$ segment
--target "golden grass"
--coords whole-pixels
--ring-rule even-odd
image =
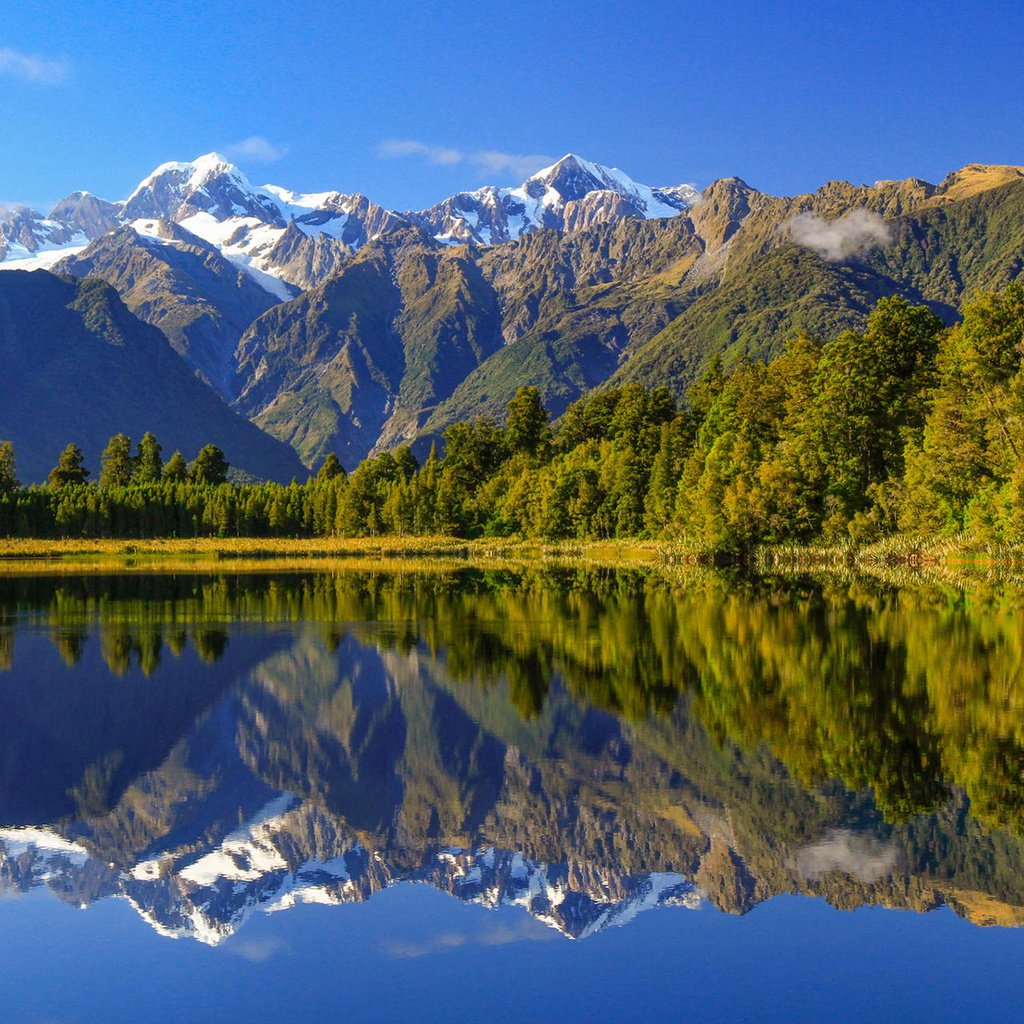
[[[504,568],[534,564],[569,565],[616,568],[651,567],[689,571],[696,567],[741,566],[740,559],[712,555],[698,546],[680,542],[629,540],[587,541],[530,541],[499,538],[403,537],[388,536],[373,538],[264,539],[254,538],[217,538],[137,540],[71,539],[0,539],[0,575],[59,574],[113,572],[196,573],[228,571],[238,573],[351,570],[438,571],[469,567]],[[925,575],[944,580],[994,573],[1008,579],[1024,574],[1024,547],[975,545],[960,537],[941,539],[894,537],[869,545],[775,545],[756,548],[743,565],[758,575],[780,575],[833,573],[880,577]]]
[[[391,536],[376,538],[261,539],[254,538],[119,540],[58,540],[14,539],[0,540],[0,574],[86,573],[91,572],[268,572],[345,569],[368,570],[387,568],[399,571],[435,571],[473,566],[496,568],[535,562],[558,564],[579,563],[613,567],[654,565],[666,558],[667,544],[654,542],[549,542],[496,539],[463,540],[447,537],[423,537],[405,538]]]
[[[989,165],[971,164],[960,170],[941,196],[935,197],[925,205],[940,205],[941,203],[962,200],[982,192],[994,189],[1024,178],[1024,167],[1012,165]]]

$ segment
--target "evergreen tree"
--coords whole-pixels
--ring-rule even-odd
[[[409,446],[401,446],[394,453],[395,464],[398,475],[405,480],[411,480],[419,466],[414,454]]]
[[[13,444],[9,441],[2,441],[0,445],[0,494],[10,493],[18,489],[20,485],[16,473],[16,462]]]
[[[112,436],[101,456],[101,470],[99,480],[99,487],[105,489],[127,486],[131,481],[134,468],[134,464],[131,452],[131,439],[122,433]]]
[[[518,389],[515,396],[507,405],[508,416],[505,429],[505,438],[508,449],[511,454],[523,453],[531,455],[540,455],[544,453],[551,439],[548,414],[541,401],[539,390],[532,386],[523,386]]]
[[[196,483],[220,484],[225,482],[229,465],[222,451],[216,446],[212,444],[207,444],[199,452],[189,469],[189,478]]]
[[[317,480],[331,480],[337,477],[345,475],[345,471],[340,462],[336,453],[330,452],[326,457],[317,474]]]
[[[135,463],[134,481],[141,484],[155,483],[161,479],[163,467],[162,454],[162,447],[153,434],[147,431],[139,441]]]
[[[64,487],[68,485],[84,483],[90,472],[83,467],[84,456],[80,448],[73,443],[69,443],[62,452],[56,465],[51,471],[48,478],[51,486],[55,488]]]
[[[163,479],[172,482],[180,483],[185,481],[188,476],[188,466],[180,450],[175,450],[163,468]]]

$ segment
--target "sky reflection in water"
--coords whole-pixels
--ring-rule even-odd
[[[683,581],[636,573],[529,572],[523,574],[7,579],[0,598],[0,925],[9,939],[0,994],[11,1020],[303,1020],[342,1013],[351,1019],[486,1020],[703,1019],[948,1019],[1012,1014],[1024,933],[1014,927],[1024,919],[1024,868],[1020,839],[1019,594],[1012,586],[895,588],[859,580],[761,585],[700,576]]]

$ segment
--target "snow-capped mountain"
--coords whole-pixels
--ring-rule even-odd
[[[0,269],[34,269],[51,266],[69,253],[80,251],[91,239],[85,232],[75,230],[54,212],[48,217],[25,206],[0,207]]]
[[[381,890],[401,883],[425,883],[458,899],[493,909],[516,906],[569,939],[580,939],[629,922],[645,910],[667,906],[698,907],[702,897],[695,884],[678,874],[613,875],[583,887],[571,880],[569,866],[538,863],[518,853],[489,847],[477,850],[446,848],[432,852],[416,868],[391,863],[385,853],[365,849],[355,837],[337,834],[329,856],[306,857],[297,839],[309,825],[295,798],[283,793],[257,816],[210,849],[171,851],[122,871],[49,828],[0,828],[0,892],[23,892],[43,885],[80,908],[104,898],[126,898],[157,932],[170,938],[191,938],[215,947],[237,932],[257,912],[270,913],[306,903],[337,905],[363,902]],[[328,835],[334,834],[331,822],[314,813],[314,822]]]
[[[400,213],[386,209],[363,196],[335,191],[305,194],[274,185],[253,186],[239,169],[217,153],[209,153],[190,162],[166,162],[145,178],[125,201],[113,203],[79,191],[62,200],[46,216],[22,206],[0,211],[0,269],[48,268],[119,226],[129,225],[143,237],[167,236],[160,223],[170,222],[211,245],[281,301],[329,276],[341,260],[371,239],[401,227],[417,225],[444,242],[492,245],[544,228],[570,230],[613,219],[671,217],[690,206],[698,194],[690,185],[654,189],[636,182],[623,172],[569,155],[515,188],[488,187],[454,196],[424,211]]]
[[[600,166],[570,153],[551,166],[543,169],[516,188],[485,187],[473,192],[462,192],[425,211],[406,215],[440,240],[490,245],[516,239],[526,233],[546,228],[569,230],[627,217],[645,219],[672,217],[691,206],[698,196],[696,189],[688,185],[654,189],[636,182],[621,170]]]

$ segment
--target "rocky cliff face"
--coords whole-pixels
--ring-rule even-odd
[[[223,158],[210,154],[191,162],[162,165],[120,204],[75,192],[45,216],[20,208],[0,215],[0,268],[54,265],[60,273],[100,277],[115,287],[131,310],[163,331],[189,367],[248,418],[296,450],[308,469],[333,450],[350,469],[366,456],[418,438],[423,448],[455,420],[488,416],[500,419],[519,385],[536,385],[553,415],[590,389],[629,382],[666,384],[682,397],[712,358],[771,358],[797,329],[827,337],[862,324],[878,297],[895,294],[929,304],[949,322],[972,289],[999,287],[1020,273],[1024,230],[1024,169],[970,164],[936,186],[915,178],[864,185],[830,181],[811,194],[770,197],[737,178],[720,179],[700,193],[687,186],[654,188],[571,154],[514,188],[489,187],[456,195],[422,212],[391,212],[356,192],[297,193],[277,186],[255,186]]]
[[[199,377],[229,401],[235,397],[237,365],[235,353],[240,337],[252,321],[276,303],[273,296],[221,255],[220,251],[168,220],[153,220],[122,227],[104,235],[84,251],[61,262],[60,271],[78,278],[99,278],[113,287],[136,317],[162,330],[175,350]]]

